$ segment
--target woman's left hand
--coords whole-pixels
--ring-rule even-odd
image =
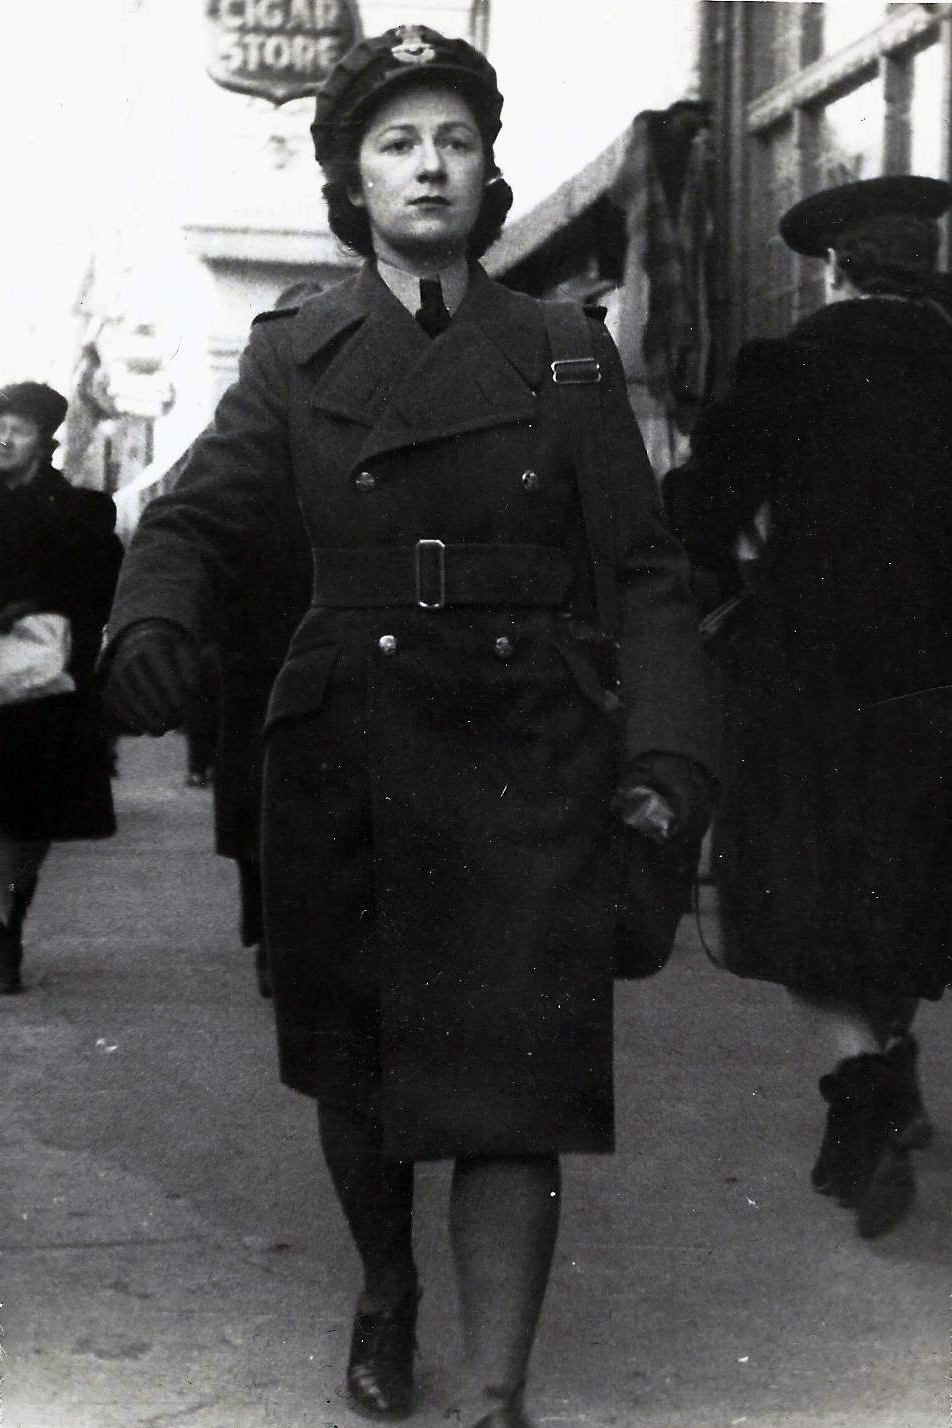
[[[656,843],[699,841],[709,824],[713,808],[715,785],[713,778],[691,758],[660,751],[651,751],[632,761],[616,792],[615,806],[623,822]]]
[[[663,844],[669,840],[676,821],[674,810],[664,797],[654,789],[642,784],[619,788],[617,796],[617,807],[624,823],[653,842]]]

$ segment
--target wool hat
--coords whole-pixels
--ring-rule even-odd
[[[359,124],[368,109],[389,91],[419,80],[422,76],[431,77],[462,93],[472,107],[485,143],[491,147],[500,130],[503,98],[499,91],[495,69],[479,51],[462,39],[451,39],[421,24],[393,28],[380,35],[359,41],[333,68],[317,93],[315,115],[311,128],[317,162],[323,166],[333,157],[338,136]]]

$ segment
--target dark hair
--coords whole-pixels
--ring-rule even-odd
[[[836,237],[835,250],[839,267],[858,289],[865,291],[873,285],[879,287],[893,279],[899,282],[929,274],[936,267],[939,245],[938,224],[932,219],[909,215],[882,215],[862,220],[847,227]]]
[[[349,194],[360,187],[359,151],[362,138],[368,124],[383,102],[391,97],[392,89],[381,97],[380,103],[367,108],[356,123],[340,126],[332,157],[323,166],[325,181],[321,190],[327,205],[329,227],[344,247],[364,257],[372,257],[374,252],[369,217],[365,209],[352,203]],[[512,191],[496,164],[493,146],[484,133],[479,110],[467,96],[480,130],[486,171],[486,186],[483,199],[467,244],[467,256],[473,259],[481,257],[499,236],[513,201]]]

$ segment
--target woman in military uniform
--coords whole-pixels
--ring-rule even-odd
[[[215,572],[240,565],[242,549],[293,485],[314,549],[314,593],[273,689],[267,719],[263,847],[265,907],[283,1080],[317,1100],[322,1146],[365,1270],[346,1377],[356,1409],[394,1418],[410,1411],[418,1283],[410,1239],[414,1161],[453,1158],[450,1220],[472,1384],[468,1423],[507,1428],[524,1424],[523,1387],[557,1231],[560,1153],[612,1150],[613,792],[646,791],[649,829],[676,839],[707,821],[706,724],[693,611],[680,550],[665,528],[615,350],[599,321],[589,325],[601,377],[596,396],[613,484],[613,583],[620,611],[618,644],[598,627],[595,568],[579,496],[586,476],[572,460],[540,304],[494,285],[476,261],[497,233],[512,199],[493,159],[502,103],[493,69],[471,46],[418,27],[360,42],[327,79],[312,128],[333,230],[367,261],[357,277],[255,325],[238,375],[175,492],[150,505],[132,547],[111,622],[111,698],[128,727],[159,734],[178,719],[182,686],[194,678],[196,611]],[[627,752],[619,769],[613,684],[619,658],[625,674]]]

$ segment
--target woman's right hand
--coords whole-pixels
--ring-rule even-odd
[[[138,734],[160,735],[182,724],[185,700],[200,693],[198,648],[192,638],[180,625],[161,619],[145,619],[130,626],[120,638],[110,657],[104,693],[106,707],[120,730]]]

